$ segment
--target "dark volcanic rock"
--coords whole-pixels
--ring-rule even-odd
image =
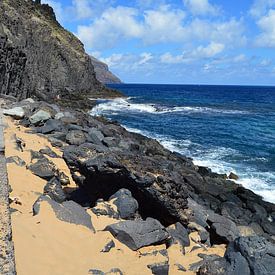
[[[238,229],[235,223],[228,219],[220,215],[213,213],[209,213],[209,214],[208,218],[207,218],[211,225],[211,227],[217,235],[217,237],[221,238],[223,241],[228,243],[228,242],[232,241],[238,237],[239,237],[240,234]]]
[[[23,99],[31,96],[35,96],[41,99],[53,102],[57,100],[61,103],[75,107],[82,106],[87,108],[91,106],[88,97],[110,97],[119,95],[119,93],[106,88],[96,79],[94,69],[90,57],[85,53],[83,45],[74,35],[62,28],[56,20],[55,15],[51,7],[45,4],[36,4],[30,0],[6,0],[0,2],[0,68],[0,93],[13,96],[19,99]]]
[[[114,224],[110,225],[105,228],[106,231],[110,231],[115,238],[126,245],[133,250],[136,250],[142,247],[165,242],[169,236],[165,229],[158,221],[151,218],[147,218],[146,221],[139,220],[135,221],[124,221]]]
[[[113,200],[113,202],[117,207],[118,213],[119,211],[119,216],[123,219],[131,219],[135,218],[137,210],[138,210],[138,202],[133,198],[131,193],[129,190],[125,189],[121,189],[113,195],[111,196],[109,200]]]
[[[115,247],[115,244],[113,240],[111,240],[111,241],[107,243],[103,249],[102,248],[101,252],[106,253],[110,251],[111,249]]]
[[[85,143],[86,139],[86,135],[83,131],[79,130],[73,130],[69,132],[66,137],[66,140],[69,144],[74,145],[79,145]]]
[[[52,208],[57,218],[62,221],[78,225],[80,225],[84,226],[88,228],[92,231],[95,232],[95,230],[92,224],[91,217],[85,210],[85,209],[78,204],[72,201],[66,201],[61,204],[58,203],[47,196],[40,196],[34,204],[33,207],[33,215],[35,215],[39,214],[40,209],[40,205],[43,201],[44,202],[48,203]]]
[[[163,263],[159,263],[148,265],[148,268],[151,269],[153,275],[168,275],[169,271],[169,264],[165,262]]]
[[[44,149],[40,149],[39,151],[40,153],[48,156],[52,158],[58,158],[59,156],[53,151],[48,147]]]
[[[61,203],[65,201],[66,199],[66,195],[62,188],[61,184],[58,179],[54,177],[48,182],[44,188],[44,194],[49,196],[52,199],[59,203]]]
[[[249,237],[241,237],[237,239],[232,243],[231,243],[227,249],[225,256],[229,261],[233,258],[232,253],[240,253],[242,257],[246,260],[248,264],[252,274],[260,274],[262,275],[275,274],[275,245],[268,241],[264,238],[256,236]],[[238,273],[241,274],[246,274],[244,273]]]
[[[7,163],[15,163],[17,165],[22,167],[26,165],[26,162],[19,157],[17,156],[11,156],[13,157],[8,157],[6,160]]]
[[[28,168],[32,173],[44,179],[48,180],[54,177],[56,173],[56,168],[54,164],[52,162],[45,158],[41,159],[39,159],[36,163],[29,165]]]
[[[271,243],[264,238],[256,236],[250,237],[242,237],[235,239],[235,241],[230,243],[226,251],[224,258],[218,258],[213,260],[209,259],[202,265],[199,271],[199,274],[203,275],[210,274],[215,274],[219,275],[223,274],[230,275],[237,275],[241,274],[246,275],[256,274],[263,275],[270,275],[275,274],[275,245]]]
[[[231,275],[226,273],[227,267],[228,269],[228,264],[225,258],[224,258],[221,257],[216,259],[208,261],[208,260],[203,263],[200,268],[198,272],[199,275]]]
[[[176,223],[176,224],[168,227],[167,230],[171,238],[170,244],[179,243],[182,247],[183,248],[190,245],[190,241],[189,237],[188,232],[181,223]]]

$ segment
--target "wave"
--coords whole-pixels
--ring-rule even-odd
[[[216,108],[193,106],[183,106],[171,107],[163,106],[155,104],[133,103],[130,100],[133,98],[126,98],[128,99],[121,98],[116,99],[104,101],[105,102],[99,102],[99,104],[94,107],[91,111],[91,115],[100,116],[98,115],[108,114],[115,115],[119,112],[129,112],[146,113],[155,114],[178,113],[182,113],[189,114],[193,113],[224,114],[247,114],[247,111],[233,110],[229,110]]]
[[[200,166],[209,167],[214,172],[228,175],[232,172],[236,174],[241,178],[235,182],[253,191],[257,194],[263,197],[264,200],[275,203],[275,191],[273,183],[275,182],[275,175],[268,172],[257,172],[254,168],[244,165],[229,162],[223,159],[229,159],[239,154],[237,151],[231,148],[219,147],[207,149],[200,144],[194,143],[190,140],[177,140],[170,137],[154,134],[150,132],[124,126],[128,131],[142,134],[148,137],[156,139],[166,148],[172,151],[180,153],[193,159],[193,164]],[[261,158],[261,161],[266,161],[266,158]]]

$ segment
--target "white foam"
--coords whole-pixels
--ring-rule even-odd
[[[133,98],[117,98],[119,99],[110,100],[102,102],[95,106],[91,111],[91,115],[96,115],[94,116],[105,114],[111,114],[121,112],[137,112],[155,114],[178,113],[190,114],[194,113],[223,114],[248,114],[244,111],[234,110],[228,110],[215,108],[203,107],[189,106],[171,107],[163,106],[159,106],[155,104],[133,103],[130,100]]]

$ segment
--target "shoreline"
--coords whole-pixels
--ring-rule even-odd
[[[231,266],[230,257],[243,251],[238,249],[247,243],[252,251],[240,255],[250,271],[255,272],[256,265],[262,268],[271,268],[255,256],[254,244],[261,243],[265,248],[261,258],[268,257],[275,242],[274,225],[275,204],[264,202],[259,196],[231,181],[226,181],[222,175],[212,173],[208,168],[195,166],[189,159],[166,149],[156,141],[141,135],[129,132],[118,124],[101,117],[97,118],[71,109],[64,109],[52,104],[27,99],[21,102],[8,104],[6,112],[10,127],[6,129],[7,157],[15,157],[8,166],[9,178],[13,189],[11,206],[17,210],[12,215],[14,234],[16,258],[21,274],[28,274],[36,268],[47,267],[48,272],[53,272],[53,263],[42,260],[49,258],[60,268],[56,274],[74,274],[79,270],[94,268],[106,271],[117,267],[126,274],[149,273],[151,268],[160,268],[172,274],[181,274],[178,268],[178,263],[188,270],[187,274],[208,274],[203,271],[214,267],[218,261],[225,272],[233,268],[237,273],[239,266]],[[117,222],[122,225],[132,223],[144,230],[153,222],[166,234],[160,248],[156,243],[144,244],[135,253],[127,241],[106,228],[114,226]],[[45,257],[38,257],[35,267],[30,264],[24,266],[26,259],[26,243],[35,245],[29,252],[29,259],[38,251],[44,250]],[[82,258],[74,248],[85,249],[83,261],[76,264],[65,266],[61,263]],[[106,254],[99,251],[111,239],[117,247]],[[111,197],[117,194],[116,200],[120,199],[119,191],[128,189],[122,200],[127,205],[115,204]],[[52,240],[51,228],[46,226],[47,222],[59,232]],[[146,255],[157,255],[150,264]],[[65,215],[66,203],[74,205]],[[102,237],[101,241],[92,249],[94,242]],[[130,230],[129,234],[135,239],[135,233]],[[184,232],[188,237],[178,239]],[[97,233],[87,232],[87,226],[92,230]],[[109,257],[117,259],[117,263],[112,262]],[[59,253],[51,254],[48,248]],[[250,257],[255,257],[255,261],[251,264]],[[69,245],[73,238],[79,240]],[[146,240],[147,231],[141,241]],[[136,270],[131,272],[134,263]],[[232,245],[238,250],[232,251]],[[66,251],[65,255],[57,251]],[[91,254],[97,255],[91,260]],[[126,212],[125,218],[120,217]],[[187,246],[187,240],[192,244]],[[181,250],[186,251],[183,256]]]
[[[201,166],[209,168],[214,172],[220,174],[225,174],[228,176],[232,173],[238,176],[238,180],[229,178],[237,183],[263,197],[264,200],[268,202],[275,203],[275,189],[271,190],[269,179],[265,172],[259,172],[252,167],[252,168],[241,166],[241,160],[238,166],[236,163],[224,162],[221,163],[218,159],[204,158],[199,158],[193,155],[187,155],[180,149],[176,143],[181,142],[186,142],[183,140],[177,140],[167,136],[158,134],[137,128],[128,127],[127,123],[122,123],[121,125],[131,132],[141,134],[150,138],[155,139],[163,145],[167,149],[191,158],[195,166]],[[121,98],[123,100],[127,100],[128,105],[124,102],[119,102],[120,98],[115,99],[104,99],[103,103],[98,101],[89,113],[96,116],[107,116],[109,119],[107,112],[105,115],[105,106],[109,112],[112,117],[112,109],[115,114],[121,103],[121,108],[129,108],[129,112],[133,108],[137,108],[137,112],[142,110],[145,106],[156,109],[155,112],[162,114],[162,111],[158,112],[156,104],[150,103],[142,103],[128,102],[134,96],[130,96],[125,98]],[[222,148],[225,150],[235,150],[230,148]],[[144,111],[150,113],[154,111],[149,110]],[[112,107],[112,102],[117,104]],[[116,117],[110,119],[116,121]],[[188,142],[193,143],[189,139]],[[99,109],[96,109],[98,105]],[[110,103],[110,106],[107,104]]]

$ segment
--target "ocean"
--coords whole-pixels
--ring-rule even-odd
[[[178,85],[117,84],[109,86],[123,92],[128,98],[111,100],[98,100],[98,104],[91,111],[91,115],[102,115],[117,121],[129,130],[157,139],[167,148],[192,158],[195,164],[209,167],[215,172],[228,174],[232,172],[236,173],[240,178],[237,182],[259,194],[266,200],[275,203],[275,87],[235,86]]]

